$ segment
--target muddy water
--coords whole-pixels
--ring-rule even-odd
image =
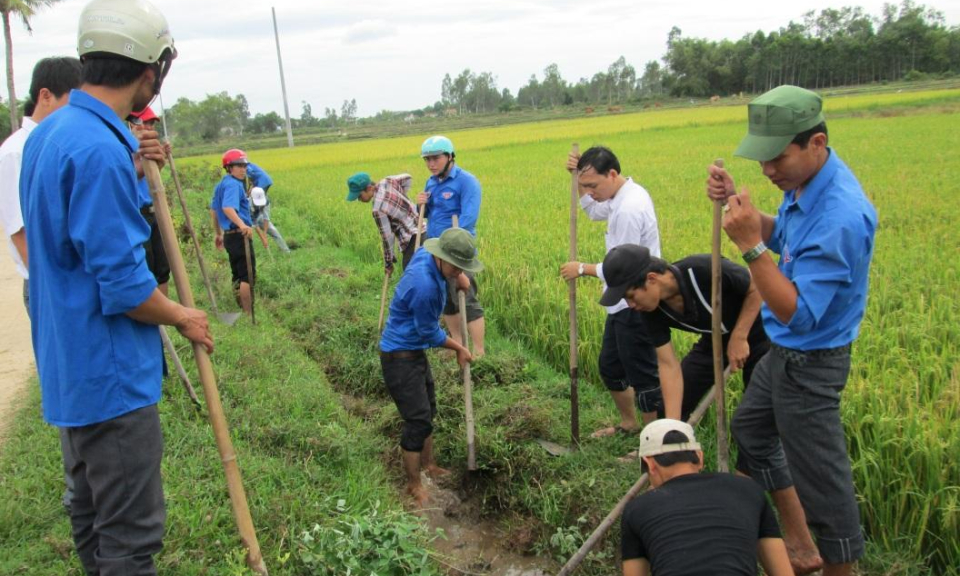
[[[434,557],[445,566],[450,575],[458,574],[494,576],[546,576],[554,572],[551,563],[545,559],[517,554],[508,550],[509,544],[505,535],[491,522],[479,519],[479,512],[472,503],[463,500],[458,492],[439,485],[424,474],[422,478],[431,498],[425,508],[417,512],[426,522],[431,533],[435,533],[436,529],[441,529],[446,536],[437,538],[431,545],[435,553]]]

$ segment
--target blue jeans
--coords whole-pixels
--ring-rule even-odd
[[[743,471],[769,491],[795,487],[823,559],[830,564],[853,563],[864,555],[864,542],[843,427],[840,416],[840,395],[846,383],[850,367],[849,347],[808,352],[801,352],[772,345],[770,350],[758,364],[730,426],[747,467]]]

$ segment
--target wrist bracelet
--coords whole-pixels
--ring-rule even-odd
[[[580,277],[584,276],[585,271],[583,263],[579,263],[578,270],[578,276],[580,276]]]
[[[749,264],[756,260],[768,249],[764,242],[760,241],[757,245],[742,254],[742,257],[745,263]]]

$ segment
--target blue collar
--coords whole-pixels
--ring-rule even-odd
[[[108,106],[96,98],[78,89],[74,89],[70,91],[69,105],[87,110],[102,120],[115,134],[118,138],[132,153],[137,151],[139,147],[139,142],[115,112]]]
[[[449,171],[447,176],[442,181],[436,176],[432,175],[429,179],[439,183],[437,184],[450,180],[455,179],[460,173],[462,171],[457,164],[454,164],[452,168]]]
[[[827,147],[828,159],[815,176],[811,179],[806,187],[803,191],[799,199],[796,199],[796,189],[792,190],[786,193],[787,198],[790,200],[791,206],[795,206],[805,213],[809,213],[814,207],[823,191],[832,180],[838,169],[839,165],[839,159],[830,147]]]

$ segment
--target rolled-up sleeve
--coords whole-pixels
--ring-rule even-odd
[[[818,244],[792,256],[795,260],[792,276],[792,281],[796,287],[798,293],[796,310],[787,325],[791,332],[798,334],[805,334],[818,327],[819,323],[832,304],[839,289],[853,281],[853,263],[857,262],[859,255],[854,253],[864,242],[859,233],[843,223],[830,220],[825,220],[812,231],[811,235],[818,238]]]
[[[131,159],[109,154],[105,156],[92,154],[80,160],[72,160],[64,168],[75,172],[74,188],[70,191],[67,226],[71,242],[76,249],[85,271],[93,276],[98,284],[101,310],[104,315],[122,314],[136,308],[151,296],[157,284],[145,261],[145,252],[142,244],[149,238],[150,228],[139,212],[137,201],[136,177]],[[85,165],[83,170],[74,170],[73,161],[82,161]]]
[[[475,228],[478,221],[481,203],[481,187],[479,181],[474,178],[468,178],[461,191],[461,202],[459,222],[460,227],[475,232]]]

